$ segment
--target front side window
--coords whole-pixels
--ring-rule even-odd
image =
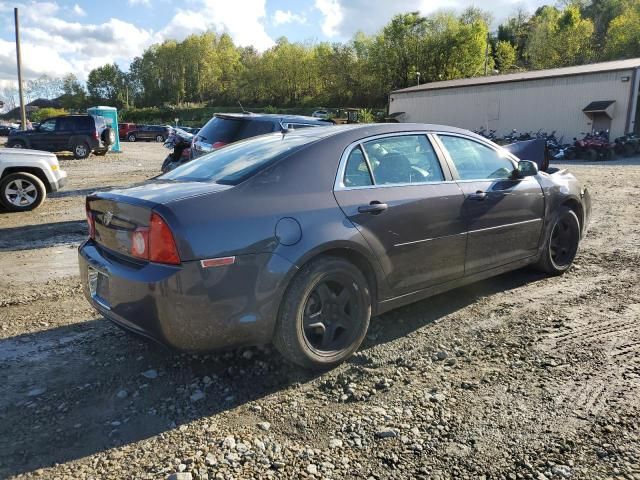
[[[364,143],[363,147],[368,157],[373,173],[375,185],[417,183],[428,183],[444,181],[444,177],[438,158],[431,144],[425,135],[402,135],[377,139]]]
[[[473,180],[492,179],[509,178],[512,174],[514,167],[513,163],[504,155],[497,151],[489,147],[470,139],[455,136],[439,135],[439,137],[448,152],[461,180]]]

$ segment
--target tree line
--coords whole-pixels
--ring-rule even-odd
[[[317,43],[291,42],[284,37],[279,38],[273,47],[261,53],[250,47],[237,47],[229,35],[210,32],[190,36],[182,41],[168,40],[150,47],[132,61],[126,72],[113,63],[91,70],[84,86],[72,73],[61,79],[40,80],[40,90],[58,88],[63,108],[80,109],[88,105],[107,104],[123,108],[160,106],[219,105],[243,104],[254,106],[274,105],[279,107],[324,105],[374,107],[385,105],[389,91],[421,83],[491,74],[569,66],[599,61],[640,56],[640,0],[585,0],[569,3],[563,7],[543,6],[531,14],[519,10],[502,23],[494,33],[490,31],[491,18],[487,12],[474,8],[467,9],[460,13],[441,11],[425,16],[412,12],[396,15],[374,36],[358,33],[347,43]]]

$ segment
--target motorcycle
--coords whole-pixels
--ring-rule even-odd
[[[161,169],[162,173],[166,173],[181,165],[190,161],[191,159],[190,151],[192,142],[194,135],[179,128],[174,128],[166,140],[163,145],[166,148],[173,150],[164,160]]]

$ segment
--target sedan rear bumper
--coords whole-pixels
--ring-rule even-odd
[[[262,254],[237,256],[235,264],[204,269],[199,261],[183,262],[179,267],[152,263],[138,264],[122,259],[89,240],[79,247],[80,274],[85,295],[89,301],[102,315],[127,329],[151,338],[172,348],[187,351],[202,351],[246,345],[256,345],[271,342],[280,300],[284,292],[285,280],[296,270],[292,264],[278,255]],[[94,278],[94,289],[90,285],[90,271]]]

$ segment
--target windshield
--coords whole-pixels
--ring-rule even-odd
[[[277,133],[253,138],[248,140],[236,143],[212,152],[180,166],[173,170],[156,178],[163,180],[212,181],[223,184],[236,185],[253,175],[261,169],[279,159],[297,150],[304,145],[315,141],[316,138],[303,135],[297,135]]]

